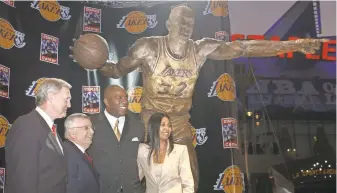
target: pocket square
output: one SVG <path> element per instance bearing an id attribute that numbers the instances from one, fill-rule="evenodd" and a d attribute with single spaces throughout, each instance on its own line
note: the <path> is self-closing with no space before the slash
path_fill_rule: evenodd
<path id="1" fill-rule="evenodd" d="M 138 137 L 134 137 L 134 139 L 133 137 L 131 141 L 139 141 Z"/>

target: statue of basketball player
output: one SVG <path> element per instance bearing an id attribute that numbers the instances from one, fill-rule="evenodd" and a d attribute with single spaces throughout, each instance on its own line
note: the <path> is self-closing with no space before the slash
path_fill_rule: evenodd
<path id="1" fill-rule="evenodd" d="M 156 112 L 162 112 L 168 114 L 172 122 L 173 136 L 176 143 L 187 145 L 189 152 L 192 171 L 195 181 L 195 191 L 197 190 L 199 178 L 196 153 L 192 143 L 191 128 L 189 111 L 192 104 L 192 97 L 196 82 L 201 68 L 207 58 L 215 60 L 228 60 L 240 57 L 267 57 L 289 52 L 315 53 L 320 47 L 321 40 L 313 39 L 301 39 L 293 41 L 275 41 L 261 40 L 239 41 L 227 42 L 210 38 L 204 38 L 195 42 L 190 39 L 192 34 L 195 20 L 194 12 L 189 8 L 185 6 L 180 6 L 173 9 L 166 24 L 168 31 L 168 36 L 159 36 L 145 37 L 138 39 L 135 43 L 129 50 L 127 55 L 119 60 L 117 64 L 107 62 L 99 71 L 105 76 L 117 79 L 140 67 L 142 71 L 143 85 L 143 93 L 141 102 L 142 110 L 141 114 L 144 124 L 147 125 L 148 120 L 151 115 Z"/>

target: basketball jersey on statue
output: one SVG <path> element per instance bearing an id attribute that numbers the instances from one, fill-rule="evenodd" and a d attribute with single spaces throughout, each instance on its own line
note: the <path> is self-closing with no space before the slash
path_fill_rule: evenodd
<path id="1" fill-rule="evenodd" d="M 192 98 L 199 71 L 196 60 L 195 53 L 194 42 L 191 40 L 188 41 L 188 45 L 185 57 L 181 59 L 177 59 L 170 54 L 166 42 L 167 41 L 166 37 L 158 37 L 158 57 L 154 67 L 152 65 L 152 73 L 143 73 L 143 79 L 144 87 L 142 101 L 142 109 L 146 111 L 164 112 L 170 114 L 186 114 L 190 110 L 192 103 Z"/>

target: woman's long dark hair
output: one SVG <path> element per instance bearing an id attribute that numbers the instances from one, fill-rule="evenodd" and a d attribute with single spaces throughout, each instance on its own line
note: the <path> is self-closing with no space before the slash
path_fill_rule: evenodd
<path id="1" fill-rule="evenodd" d="M 148 132 L 147 137 L 148 140 L 147 140 L 146 144 L 149 145 L 150 149 L 148 156 L 148 161 L 150 166 L 151 161 L 151 157 L 153 152 L 155 153 L 155 158 L 158 162 L 159 161 L 160 141 L 160 134 L 159 136 L 160 130 L 161 120 L 165 117 L 169 119 L 168 115 L 161 113 L 154 113 L 150 118 L 148 122 L 147 128 Z M 169 147 L 168 154 L 170 154 L 172 152 L 174 145 L 172 133 L 172 130 L 171 133 L 168 139 L 169 143 Z"/>

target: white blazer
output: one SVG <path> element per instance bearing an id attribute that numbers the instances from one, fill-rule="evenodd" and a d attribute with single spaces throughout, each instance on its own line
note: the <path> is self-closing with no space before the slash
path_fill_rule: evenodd
<path id="1" fill-rule="evenodd" d="M 149 146 L 143 143 L 142 142 L 139 146 L 137 164 L 138 162 L 139 174 L 139 178 L 142 179 L 145 175 L 146 179 L 146 193 L 194 193 L 194 182 L 191 170 L 189 157 L 187 147 L 183 145 L 174 144 L 173 151 L 168 155 L 166 155 L 164 162 L 162 166 L 162 171 L 160 180 L 155 179 L 155 174 L 153 170 L 151 170 L 151 166 L 149 166 L 148 161 Z M 153 163 L 152 159 L 151 157 L 151 163 Z"/>

